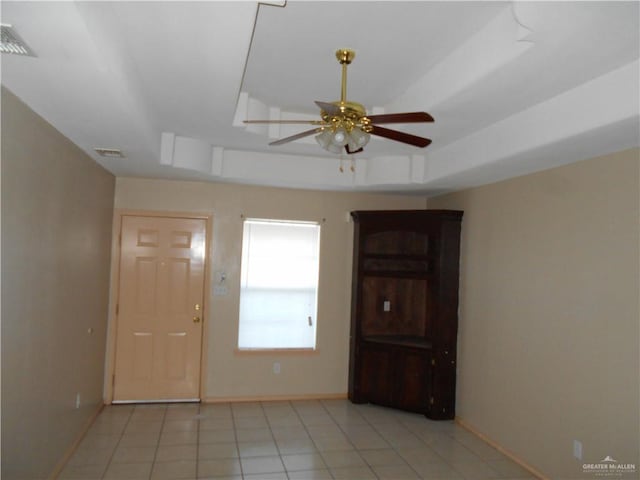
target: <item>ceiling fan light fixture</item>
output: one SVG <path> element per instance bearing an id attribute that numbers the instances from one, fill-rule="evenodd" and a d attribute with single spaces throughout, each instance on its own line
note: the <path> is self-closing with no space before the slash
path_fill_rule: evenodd
<path id="1" fill-rule="evenodd" d="M 336 129 L 332 136 L 332 138 L 331 143 L 336 146 L 341 147 L 342 147 L 347 144 L 349 140 L 348 139 L 346 130 L 341 127 Z"/>
<path id="2" fill-rule="evenodd" d="M 370 139 L 370 134 L 366 132 L 359 128 L 355 128 L 350 132 L 349 147 L 352 151 L 360 149 L 367 145 Z"/>
<path id="3" fill-rule="evenodd" d="M 323 149 L 327 149 L 327 148 L 331 143 L 332 137 L 332 133 L 330 130 L 324 129 L 315 137 L 317 142 Z"/>
<path id="4" fill-rule="evenodd" d="M 350 152 L 356 152 L 368 144 L 370 137 L 369 133 L 356 126 L 349 131 L 343 127 L 323 128 L 320 133 L 315 136 L 317 143 L 325 150 L 331 153 L 339 154 L 343 153 L 344 147 L 347 146 Z"/>
<path id="5" fill-rule="evenodd" d="M 334 137 L 334 131 L 330 129 L 324 129 L 315 137 L 318 144 L 325 150 L 331 153 L 339 154 L 342 153 L 342 146 L 337 145 L 333 143 Z"/>

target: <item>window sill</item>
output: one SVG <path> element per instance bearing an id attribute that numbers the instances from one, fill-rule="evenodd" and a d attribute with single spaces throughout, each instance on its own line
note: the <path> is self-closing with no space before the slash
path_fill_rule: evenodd
<path id="1" fill-rule="evenodd" d="M 301 355 L 318 354 L 318 350 L 311 348 L 265 348 L 245 349 L 241 349 L 236 347 L 233 354 L 242 355 L 295 355 L 299 354 Z"/>

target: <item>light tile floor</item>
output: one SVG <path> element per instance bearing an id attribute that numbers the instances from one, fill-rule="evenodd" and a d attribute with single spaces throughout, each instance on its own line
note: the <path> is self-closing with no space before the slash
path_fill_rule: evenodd
<path id="1" fill-rule="evenodd" d="M 105 407 L 60 475 L 59 480 L 142 480 L 207 479 L 246 480 L 378 479 L 383 480 L 428 479 L 438 480 L 533 479 L 529 473 L 477 437 L 450 421 L 430 421 L 423 416 L 371 405 L 355 405 L 346 400 L 263 402 L 258 403 L 117 405 Z"/>

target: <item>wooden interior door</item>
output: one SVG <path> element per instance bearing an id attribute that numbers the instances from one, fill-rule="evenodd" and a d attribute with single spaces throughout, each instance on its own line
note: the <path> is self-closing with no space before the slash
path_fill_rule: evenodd
<path id="1" fill-rule="evenodd" d="M 114 401 L 199 400 L 205 258 L 206 219 L 132 216 L 125 215 L 122 219 L 119 293 L 118 298 L 114 393 Z"/>

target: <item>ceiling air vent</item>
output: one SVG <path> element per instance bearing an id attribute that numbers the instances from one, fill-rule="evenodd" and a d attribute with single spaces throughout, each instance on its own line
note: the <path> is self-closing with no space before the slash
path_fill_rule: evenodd
<path id="1" fill-rule="evenodd" d="M 122 151 L 118 149 L 108 148 L 94 148 L 94 149 L 99 155 L 103 157 L 114 158 L 125 158 L 125 156 L 122 152 Z"/>
<path id="2" fill-rule="evenodd" d="M 11 25 L 4 24 L 0 24 L 1 39 L 0 52 L 4 53 L 36 57 L 32 51 L 14 30 Z"/>

